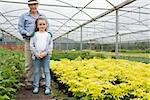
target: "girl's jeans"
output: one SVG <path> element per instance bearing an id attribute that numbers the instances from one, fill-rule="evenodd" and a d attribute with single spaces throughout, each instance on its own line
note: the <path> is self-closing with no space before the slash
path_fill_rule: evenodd
<path id="1" fill-rule="evenodd" d="M 40 68 L 42 65 L 44 73 L 45 77 L 45 81 L 46 85 L 45 83 L 46 87 L 49 87 L 50 89 L 50 79 L 51 81 L 50 72 L 50 65 L 49 67 L 50 63 L 50 56 L 48 55 L 46 56 L 45 57 L 41 59 L 35 58 L 35 60 L 33 60 L 34 66 L 34 79 L 33 83 L 34 87 L 39 87 L 39 80 L 40 70 L 42 68 Z"/>

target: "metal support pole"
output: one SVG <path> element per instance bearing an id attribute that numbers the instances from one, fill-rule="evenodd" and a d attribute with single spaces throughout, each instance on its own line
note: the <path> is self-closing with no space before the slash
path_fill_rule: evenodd
<path id="1" fill-rule="evenodd" d="M 102 37 L 101 49 L 102 52 L 103 50 L 103 39 Z"/>
<path id="2" fill-rule="evenodd" d="M 148 40 L 148 44 L 147 48 L 148 50 L 150 44 L 149 41 L 149 37 Z"/>
<path id="3" fill-rule="evenodd" d="M 118 27 L 118 10 L 116 10 L 116 40 L 115 51 L 116 59 L 118 56 L 118 34 L 119 36 Z"/>
<path id="4" fill-rule="evenodd" d="M 80 43 L 80 51 L 82 51 L 82 26 L 81 28 L 81 32 Z"/>
<path id="5" fill-rule="evenodd" d="M 92 44 L 91 39 L 89 45 L 90 43 L 90 52 L 92 48 L 91 46 L 91 42 Z"/>
<path id="6" fill-rule="evenodd" d="M 68 46 L 68 33 L 67 35 L 67 45 L 66 43 L 67 49 L 67 53 L 69 51 Z"/>
<path id="7" fill-rule="evenodd" d="M 2 45 L 3 39 L 3 32 L 1 30 L 0 37 L 0 42 Z"/>
<path id="8" fill-rule="evenodd" d="M 118 36 L 120 37 L 119 41 L 120 39 L 119 44 L 119 49 L 121 49 L 121 43 L 122 45 L 121 40 L 121 35 Z"/>
<path id="9" fill-rule="evenodd" d="M 62 38 L 60 38 L 59 46 L 59 50 L 62 51 L 61 44 L 62 46 L 61 42 L 62 44 Z"/>

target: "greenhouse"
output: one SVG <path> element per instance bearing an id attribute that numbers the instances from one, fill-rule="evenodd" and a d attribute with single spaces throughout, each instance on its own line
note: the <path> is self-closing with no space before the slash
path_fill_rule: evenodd
<path id="1" fill-rule="evenodd" d="M 37 0 L 0 0 L 0 100 L 150 100 L 150 29 L 150 0 Z M 23 14 L 30 11 L 30 1 L 38 5 L 38 13 L 45 15 L 48 22 L 49 29 L 53 43 L 53 50 L 49 60 L 50 60 L 50 87 L 51 93 L 48 95 L 44 95 L 44 86 L 39 89 L 40 90 L 38 94 L 32 93 L 32 89 L 26 89 L 25 79 L 26 69 L 25 63 L 31 59 L 27 59 L 25 51 L 26 51 L 26 40 L 20 32 L 19 27 L 20 19 Z M 32 52 L 31 45 L 30 47 Z"/>

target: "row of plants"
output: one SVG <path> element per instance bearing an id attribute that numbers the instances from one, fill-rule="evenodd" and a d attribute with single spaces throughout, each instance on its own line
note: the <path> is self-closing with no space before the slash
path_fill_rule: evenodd
<path id="1" fill-rule="evenodd" d="M 141 57 L 137 57 L 125 56 L 120 56 L 116 59 L 125 59 L 130 61 L 134 61 L 146 63 L 150 63 L 150 58 Z"/>
<path id="2" fill-rule="evenodd" d="M 150 58 L 150 54 L 146 53 L 125 53 L 119 52 L 118 55 L 119 56 L 132 57 L 137 57 Z M 113 52 L 103 52 L 105 51 L 101 52 L 101 53 L 112 56 L 115 56 L 115 53 Z"/>
<path id="3" fill-rule="evenodd" d="M 83 100 L 127 100 L 132 99 L 145 100 L 149 100 L 150 98 L 150 64 L 145 64 L 143 63 L 124 60 L 106 59 L 95 59 L 97 58 L 86 60 L 88 59 L 81 60 L 81 58 L 78 58 L 74 60 L 63 59 L 60 61 L 51 61 L 51 69 L 57 78 L 58 81 L 63 84 L 67 87 L 69 87 L 68 91 L 71 91 L 76 98 Z"/>
<path id="4" fill-rule="evenodd" d="M 0 100 L 15 100 L 16 92 L 16 91 L 19 87 L 23 85 L 20 81 L 22 76 L 21 76 L 24 70 L 24 56 L 22 52 L 17 51 L 13 51 L 6 49 L 2 49 L 1 47 L 0 52 Z"/>
<path id="5" fill-rule="evenodd" d="M 150 54 L 142 53 L 119 53 L 117 58 L 115 55 L 115 53 L 109 52 L 101 52 L 102 55 L 109 56 L 112 58 L 117 59 L 123 59 L 131 61 L 134 61 L 146 63 L 150 63 Z"/>
<path id="6" fill-rule="evenodd" d="M 86 50 L 85 50 L 81 52 L 79 51 L 74 51 L 62 52 L 58 52 L 54 51 L 51 58 L 52 60 L 56 60 L 58 61 L 65 58 L 72 60 L 73 60 L 80 56 L 82 59 L 90 59 L 95 57 L 98 58 L 105 58 L 103 59 L 108 58 L 115 58 L 116 60 L 115 53 L 109 52 L 97 52 L 93 50 L 92 51 Z M 130 54 L 132 53 L 119 53 L 119 57 L 118 55 L 117 59 L 124 59 L 128 60 L 141 62 L 146 63 L 150 63 L 150 55 L 148 54 L 141 53 L 139 54 L 135 53 L 137 54 L 134 53 Z"/>
<path id="7" fill-rule="evenodd" d="M 85 50 L 81 52 L 79 51 L 75 51 L 61 52 L 53 51 L 51 59 L 53 60 L 57 60 L 58 61 L 65 58 L 72 60 L 73 60 L 79 57 L 79 55 L 82 59 L 86 59 L 84 58 L 88 59 L 96 57 L 99 58 L 107 58 L 112 57 L 110 55 L 106 55 L 100 52 Z"/>
<path id="8" fill-rule="evenodd" d="M 150 53 L 150 48 L 142 50 L 140 49 L 132 50 L 120 49 L 119 52 L 130 53 Z"/>

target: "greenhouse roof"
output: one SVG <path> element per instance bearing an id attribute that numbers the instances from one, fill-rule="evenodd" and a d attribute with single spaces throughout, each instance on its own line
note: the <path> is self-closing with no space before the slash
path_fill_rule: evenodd
<path id="1" fill-rule="evenodd" d="M 55 40 L 62 36 L 79 42 L 81 39 L 81 32 L 82 34 L 82 41 L 95 41 L 101 43 L 110 43 L 115 42 L 115 37 L 116 33 L 119 33 L 119 35 L 122 41 L 137 41 L 145 40 L 149 39 L 150 35 L 149 30 L 150 32 L 150 1 L 148 0 L 39 0 L 39 11 L 45 14 L 47 17 L 50 24 L 50 28 Z M 18 20 L 20 15 L 29 10 L 27 4 L 27 0 L 0 0 L 0 30 L 4 30 L 10 34 L 19 38 L 22 39 L 22 38 L 18 31 Z"/>

